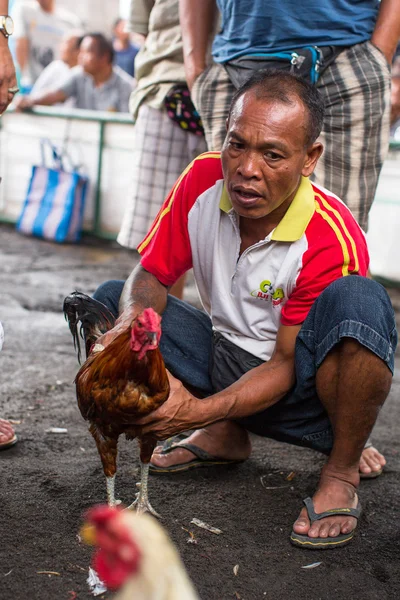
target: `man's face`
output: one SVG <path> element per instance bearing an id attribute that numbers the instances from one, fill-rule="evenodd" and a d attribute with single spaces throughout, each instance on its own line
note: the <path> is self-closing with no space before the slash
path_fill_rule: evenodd
<path id="1" fill-rule="evenodd" d="M 62 40 L 60 47 L 60 59 L 71 67 L 77 64 L 79 52 L 78 39 L 75 35 L 74 37 L 67 37 Z"/>
<path id="2" fill-rule="evenodd" d="M 82 41 L 80 48 L 78 59 L 78 63 L 83 67 L 84 71 L 91 75 L 94 75 L 100 71 L 104 66 L 105 57 L 100 55 L 99 54 L 96 40 L 90 37 L 85 37 Z"/>
<path id="3" fill-rule="evenodd" d="M 279 101 L 257 98 L 254 90 L 250 90 L 237 100 L 228 123 L 228 131 L 221 154 L 225 182 L 233 208 L 243 218 L 258 219 L 267 216 L 280 207 L 287 208 L 294 197 L 301 180 L 301 175 L 307 176 L 311 174 L 322 151 L 322 144 L 316 143 L 307 148 L 305 144 L 308 114 L 303 104 L 294 95 L 292 104 L 285 104 Z"/>

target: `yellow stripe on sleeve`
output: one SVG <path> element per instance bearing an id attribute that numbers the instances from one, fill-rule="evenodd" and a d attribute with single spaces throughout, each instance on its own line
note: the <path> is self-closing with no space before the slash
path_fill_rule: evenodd
<path id="1" fill-rule="evenodd" d="M 349 271 L 348 269 L 350 261 L 350 258 L 346 242 L 339 228 L 332 218 L 327 214 L 327 212 L 320 207 L 317 201 L 315 201 L 315 209 L 317 213 L 321 215 L 324 220 L 328 223 L 335 233 L 341 246 L 343 254 L 343 258 L 342 275 L 345 276 L 349 275 Z"/>
<path id="2" fill-rule="evenodd" d="M 358 254 L 355 242 L 346 225 L 343 218 L 340 213 L 329 204 L 319 193 L 314 194 L 320 199 L 326 209 L 330 211 L 335 215 L 339 222 L 346 236 L 350 243 L 353 252 L 355 264 L 354 269 L 350 272 L 354 273 L 359 271 L 359 263 Z"/>
<path id="3" fill-rule="evenodd" d="M 164 216 L 170 212 L 176 193 L 183 179 L 190 170 L 195 162 L 201 160 L 211 158 L 216 158 L 220 159 L 220 152 L 209 152 L 200 155 L 193 160 L 183 172 L 178 179 L 175 185 L 168 204 L 164 209 L 159 215 L 157 221 L 153 225 L 151 229 L 146 237 L 142 243 L 138 248 L 139 255 L 145 249 L 152 239 L 157 231 Z"/>

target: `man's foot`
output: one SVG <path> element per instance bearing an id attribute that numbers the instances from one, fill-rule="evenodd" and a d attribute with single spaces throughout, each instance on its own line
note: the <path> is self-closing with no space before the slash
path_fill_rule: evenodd
<path id="1" fill-rule="evenodd" d="M 340 536 L 351 534 L 357 526 L 357 519 L 346 514 L 345 509 L 356 509 L 358 504 L 358 499 L 356 491 L 357 480 L 357 476 L 344 478 L 340 475 L 329 474 L 325 468 L 321 477 L 319 486 L 313 497 L 314 509 L 317 514 L 330 510 L 339 509 L 343 510 L 343 514 L 331 517 L 325 517 L 320 520 L 316 520 L 311 524 L 305 507 L 300 514 L 293 527 L 293 532 L 302 536 L 306 536 L 311 542 L 319 538 L 323 540 L 329 538 L 336 538 L 340 539 Z"/>
<path id="2" fill-rule="evenodd" d="M 195 431 L 181 443 L 188 444 L 193 444 L 213 456 L 225 460 L 239 461 L 247 459 L 251 453 L 251 444 L 247 432 L 237 424 L 230 421 L 223 421 Z M 151 460 L 151 464 L 159 467 L 165 468 L 188 463 L 197 458 L 194 453 L 184 448 L 177 448 L 172 450 L 165 454 L 162 454 L 162 446 L 158 446 L 154 452 Z"/>
<path id="3" fill-rule="evenodd" d="M 386 459 L 375 447 L 371 445 L 364 448 L 360 460 L 359 469 L 361 478 L 374 478 L 378 476 L 382 473 L 382 470 L 386 463 Z"/>
<path id="4" fill-rule="evenodd" d="M 9 422 L 0 418 L 0 450 L 5 449 L 15 444 L 17 440 L 17 436 L 15 434 L 14 430 Z"/>

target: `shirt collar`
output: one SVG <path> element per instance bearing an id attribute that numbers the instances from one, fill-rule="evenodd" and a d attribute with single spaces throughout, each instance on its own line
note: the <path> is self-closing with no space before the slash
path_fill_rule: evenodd
<path id="1" fill-rule="evenodd" d="M 306 177 L 302 177 L 300 185 L 293 200 L 283 218 L 272 233 L 271 240 L 276 241 L 289 242 L 293 242 L 301 238 L 314 213 L 314 192 L 310 180 Z M 228 213 L 232 209 L 232 205 L 225 185 L 224 185 L 220 200 L 219 206 L 222 211 Z"/>

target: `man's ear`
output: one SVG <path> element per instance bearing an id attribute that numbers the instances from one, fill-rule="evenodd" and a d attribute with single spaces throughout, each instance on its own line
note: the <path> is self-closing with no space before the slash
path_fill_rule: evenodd
<path id="1" fill-rule="evenodd" d="M 305 161 L 303 166 L 302 173 L 303 176 L 308 177 L 312 174 L 321 155 L 323 151 L 323 146 L 321 142 L 316 142 L 307 148 L 307 152 Z"/>
<path id="2" fill-rule="evenodd" d="M 228 132 L 229 122 L 229 118 L 228 116 L 225 122 L 226 131 Z"/>

